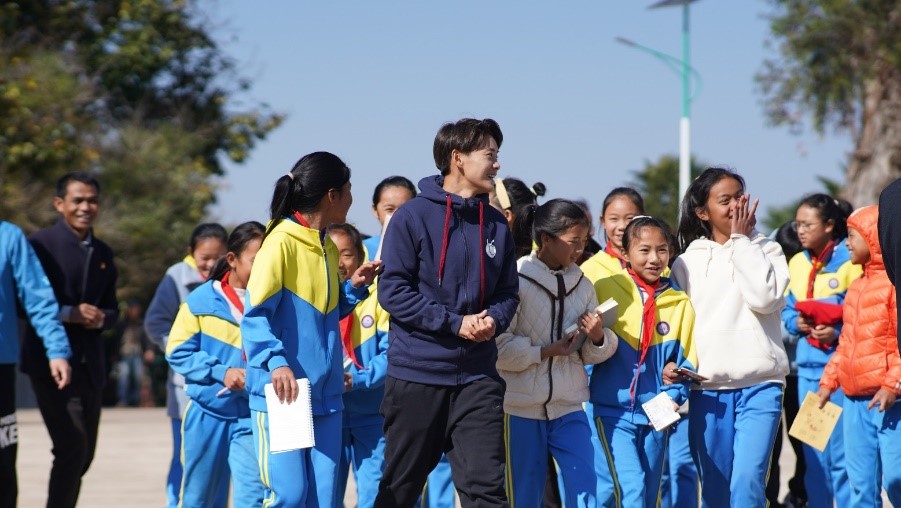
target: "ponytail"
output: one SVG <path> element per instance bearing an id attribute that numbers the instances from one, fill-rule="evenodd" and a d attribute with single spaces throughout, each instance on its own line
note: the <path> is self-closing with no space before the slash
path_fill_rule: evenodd
<path id="1" fill-rule="evenodd" d="M 517 249 L 517 254 L 521 257 L 520 252 L 531 253 L 533 240 L 540 250 L 542 246 L 542 235 L 559 236 L 574 226 L 582 225 L 590 230 L 590 219 L 583 208 L 573 201 L 558 198 L 549 201 L 540 206 L 532 204 L 523 206 L 518 209 L 511 229 Z M 523 238 L 526 234 L 530 235 L 526 248 L 517 242 L 517 238 Z"/>
<path id="2" fill-rule="evenodd" d="M 250 221 L 237 226 L 228 237 L 227 246 L 227 252 L 240 256 L 250 242 L 256 239 L 262 239 L 264 235 L 264 226 L 258 222 L 254 221 Z M 209 280 L 221 280 L 230 269 L 226 256 L 222 256 L 217 261 L 210 273 Z"/>
<path id="3" fill-rule="evenodd" d="M 270 207 L 271 221 L 265 233 L 266 237 L 282 220 L 295 212 L 306 213 L 316 210 L 322 199 L 330 189 L 340 189 L 350 180 L 350 170 L 340 158 L 328 152 L 315 152 L 304 156 L 296 163 L 289 173 L 280 177 L 276 182 Z"/>

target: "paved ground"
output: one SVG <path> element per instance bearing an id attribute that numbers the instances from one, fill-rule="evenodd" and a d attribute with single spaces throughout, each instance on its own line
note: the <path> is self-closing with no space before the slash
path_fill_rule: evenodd
<path id="1" fill-rule="evenodd" d="M 90 470 L 84 478 L 78 506 L 97 508 L 108 508 L 126 506 L 130 508 L 159 508 L 165 505 L 164 484 L 171 451 L 170 427 L 164 408 L 111 408 L 103 410 L 97 454 Z M 19 484 L 19 506 L 25 508 L 45 506 L 47 483 L 52 456 L 49 438 L 38 411 L 33 409 L 21 409 L 17 411 L 19 424 L 19 453 L 18 462 Z M 785 472 L 793 468 L 793 456 L 783 454 L 781 466 Z M 356 506 L 353 494 L 345 498 L 346 507 Z M 784 448 L 789 448 L 786 441 Z"/>
<path id="2" fill-rule="evenodd" d="M 97 453 L 93 464 L 83 480 L 79 506 L 94 508 L 109 508 L 127 506 L 131 508 L 160 508 L 165 506 L 164 484 L 171 452 L 170 426 L 164 408 L 109 408 L 103 409 Z M 52 457 L 50 441 L 39 412 L 34 409 L 19 409 L 17 413 L 19 425 L 18 473 L 19 477 L 19 506 L 24 508 L 45 506 L 47 484 Z M 355 506 L 355 499 L 352 494 L 344 501 L 348 507 Z"/>

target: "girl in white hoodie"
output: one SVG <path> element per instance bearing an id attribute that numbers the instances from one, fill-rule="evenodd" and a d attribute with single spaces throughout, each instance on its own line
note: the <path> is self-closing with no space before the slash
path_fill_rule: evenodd
<path id="1" fill-rule="evenodd" d="M 701 480 L 703 506 L 736 506 L 766 506 L 765 484 L 776 431 L 781 414 L 785 375 L 789 372 L 787 357 L 781 340 L 780 315 L 789 278 L 787 264 L 780 245 L 754 230 L 758 200 L 751 201 L 742 178 L 727 168 L 707 168 L 690 186 L 682 202 L 678 236 L 683 253 L 672 266 L 673 279 L 689 296 L 696 312 L 694 339 L 699 374 L 709 379 L 690 393 L 690 430 L 692 450 Z M 666 368 L 663 375 L 672 380 L 681 379 Z"/>
<path id="2" fill-rule="evenodd" d="M 590 227 L 584 211 L 572 201 L 554 199 L 539 207 L 532 205 L 523 209 L 514 222 L 513 230 L 530 231 L 538 249 L 518 261 L 520 305 L 508 329 L 497 337 L 498 353 L 497 370 L 506 382 L 504 401 L 507 460 L 506 477 L 507 496 L 512 507 L 541 507 L 549 452 L 553 455 L 563 475 L 565 506 L 572 508 L 597 506 L 593 448 L 590 441 L 591 432 L 582 404 L 588 400 L 588 382 L 584 365 L 603 362 L 616 351 L 617 335 L 604 327 L 600 316 L 595 313 L 597 298 L 594 288 L 576 264 L 588 239 Z"/>

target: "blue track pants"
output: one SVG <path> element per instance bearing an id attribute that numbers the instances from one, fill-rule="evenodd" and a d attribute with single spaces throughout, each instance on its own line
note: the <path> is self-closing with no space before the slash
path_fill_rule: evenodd
<path id="1" fill-rule="evenodd" d="M 189 402 L 183 417 L 181 458 L 183 467 L 183 477 L 179 504 L 184 507 L 197 508 L 203 507 L 212 508 L 225 507 L 230 476 L 233 484 L 233 502 L 235 506 L 258 506 L 263 502 L 264 487 L 261 481 L 254 448 L 250 418 L 223 419 L 206 412 L 193 402 Z M 224 491 L 226 499 L 218 498 Z"/>
<path id="2" fill-rule="evenodd" d="M 584 412 L 580 410 L 552 420 L 541 420 L 505 415 L 505 433 L 507 457 L 506 485 L 508 498 L 512 506 L 519 508 L 539 508 L 542 504 L 548 465 L 547 455 L 549 450 L 563 476 L 564 488 L 562 495 L 565 505 L 570 508 L 592 508 L 596 506 L 597 483 L 594 468 L 593 449 L 590 444 L 591 431 Z"/>
<path id="3" fill-rule="evenodd" d="M 724 390 L 693 390 L 690 395 L 689 427 L 691 448 L 701 481 L 702 491 L 702 507 L 736 506 L 747 507 L 766 507 L 765 488 L 774 441 L 782 411 L 783 385 L 776 383 L 764 383 L 744 388 Z"/>
<path id="4" fill-rule="evenodd" d="M 268 413 L 252 410 L 254 443 L 262 479 L 267 490 L 262 506 L 266 508 L 285 507 L 291 508 L 306 507 L 328 507 L 337 506 L 340 500 L 337 490 L 338 465 L 340 461 L 341 449 L 342 412 L 313 417 L 316 447 L 272 454 L 269 447 L 269 430 Z"/>

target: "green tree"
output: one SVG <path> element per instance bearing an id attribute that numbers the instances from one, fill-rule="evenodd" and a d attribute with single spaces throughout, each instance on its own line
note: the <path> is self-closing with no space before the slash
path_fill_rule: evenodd
<path id="1" fill-rule="evenodd" d="M 0 216 L 31 230 L 48 225 L 55 215 L 50 205 L 56 179 L 67 171 L 78 169 L 98 172 L 102 186 L 103 210 L 97 228 L 115 249 L 122 272 L 121 295 L 147 298 L 167 265 L 183 256 L 188 235 L 215 198 L 214 177 L 223 173 L 223 157 L 241 163 L 256 143 L 282 122 L 282 116 L 248 98 L 249 82 L 237 74 L 235 62 L 218 47 L 193 3 L 179 0 L 42 1 L 24 0 L 0 5 Z"/>
<path id="2" fill-rule="evenodd" d="M 643 197 L 647 214 L 665 220 L 675 232 L 678 225 L 678 221 L 680 201 L 678 188 L 679 160 L 678 156 L 672 155 L 663 155 L 655 162 L 645 161 L 644 168 L 633 172 L 634 179 L 632 185 Z M 691 161 L 690 174 L 692 179 L 698 176 L 706 166 L 699 163 L 692 157 Z"/>
<path id="3" fill-rule="evenodd" d="M 858 206 L 875 203 L 881 189 L 901 174 L 901 4 L 896 0 L 770 0 L 773 7 L 770 21 L 776 55 L 766 60 L 756 78 L 765 102 L 765 111 L 771 124 L 790 127 L 794 132 L 802 131 L 806 119 L 819 134 L 830 128 L 849 133 L 855 145 L 846 166 L 846 185 L 842 196 Z"/>

